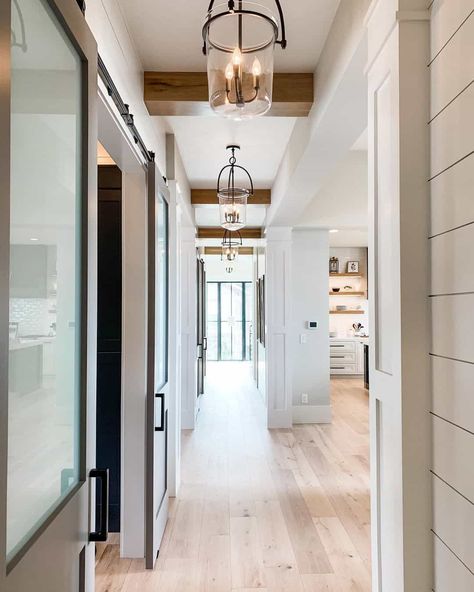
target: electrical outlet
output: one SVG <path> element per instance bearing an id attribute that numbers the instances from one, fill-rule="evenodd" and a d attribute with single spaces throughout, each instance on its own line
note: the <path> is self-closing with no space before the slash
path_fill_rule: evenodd
<path id="1" fill-rule="evenodd" d="M 302 393 L 301 398 L 302 405 L 303 404 L 308 404 L 308 394 L 306 393 Z"/>

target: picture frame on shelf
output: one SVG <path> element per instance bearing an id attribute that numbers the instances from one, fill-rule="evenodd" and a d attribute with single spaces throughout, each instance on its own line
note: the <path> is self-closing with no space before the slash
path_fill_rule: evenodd
<path id="1" fill-rule="evenodd" d="M 348 261 L 347 264 L 347 273 L 359 273 L 359 261 Z"/>
<path id="2" fill-rule="evenodd" d="M 339 271 L 339 259 L 336 257 L 331 257 L 329 261 L 329 272 L 332 273 L 338 273 Z"/>

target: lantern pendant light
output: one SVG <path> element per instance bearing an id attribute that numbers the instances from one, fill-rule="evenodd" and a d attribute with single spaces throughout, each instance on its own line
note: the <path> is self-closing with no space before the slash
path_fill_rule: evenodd
<path id="1" fill-rule="evenodd" d="M 235 151 L 241 148 L 237 145 L 229 145 L 225 148 L 232 151 L 229 159 L 229 163 L 222 168 L 219 174 L 217 182 L 217 194 L 219 203 L 220 219 L 220 223 L 223 228 L 232 231 L 236 231 L 242 228 L 246 225 L 246 217 L 247 201 L 249 196 L 253 195 L 253 181 L 248 171 L 243 167 L 236 164 Z M 247 187 L 236 187 L 236 176 L 239 172 L 244 175 Z"/>
<path id="2" fill-rule="evenodd" d="M 214 0 L 211 0 L 202 32 L 204 41 L 203 52 L 207 57 L 209 100 L 212 109 L 220 115 L 235 119 L 251 118 L 262 115 L 270 109 L 272 103 L 274 47 L 278 43 L 284 50 L 287 45 L 283 12 L 279 0 L 275 0 L 280 25 L 275 17 L 269 9 L 252 1 L 240 0 L 233 0 L 214 6 Z"/>
<path id="3" fill-rule="evenodd" d="M 225 230 L 221 244 L 222 248 L 221 260 L 223 261 L 232 263 L 236 260 L 238 255 L 239 249 L 242 245 L 242 238 L 240 232 L 232 232 L 228 230 Z"/>

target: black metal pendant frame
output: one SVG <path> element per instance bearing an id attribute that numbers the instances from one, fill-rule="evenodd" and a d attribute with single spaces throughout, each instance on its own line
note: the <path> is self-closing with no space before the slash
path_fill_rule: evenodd
<path id="1" fill-rule="evenodd" d="M 234 199 L 235 191 L 235 169 L 238 169 L 244 172 L 248 177 L 250 185 L 250 189 L 246 190 L 241 188 L 237 188 L 241 191 L 248 191 L 247 197 L 253 196 L 254 188 L 252 177 L 246 168 L 236 164 L 235 150 L 240 150 L 240 146 L 235 144 L 226 146 L 226 150 L 231 150 L 232 155 L 229 159 L 229 163 L 223 167 L 219 173 L 217 181 L 217 194 L 224 192 L 228 192 L 228 196 Z M 221 187 L 221 180 L 223 175 L 228 169 L 227 187 Z"/>
<path id="2" fill-rule="evenodd" d="M 275 43 L 280 45 L 282 49 L 286 49 L 287 46 L 286 31 L 283 11 L 279 0 L 275 0 L 280 22 L 281 34 L 281 39 L 278 39 L 279 31 L 278 25 L 274 19 L 263 13 L 254 10 L 250 10 L 242 8 L 242 1 L 238 1 L 239 7 L 235 9 L 235 0 L 228 0 L 228 10 L 215 15 L 211 14 L 214 7 L 215 0 L 211 0 L 208 10 L 208 15 L 202 29 L 203 45 L 203 54 L 207 55 L 206 39 L 208 39 L 210 44 L 218 50 L 223 52 L 232 53 L 232 49 L 227 49 L 221 46 L 214 46 L 210 40 L 208 33 L 211 24 L 218 19 L 235 13 L 241 17 L 252 16 L 260 18 L 268 22 L 275 29 Z M 271 41 L 265 45 L 257 48 L 250 48 L 245 50 L 240 46 L 242 53 L 249 53 L 257 50 L 262 50 L 269 46 L 274 41 Z"/>

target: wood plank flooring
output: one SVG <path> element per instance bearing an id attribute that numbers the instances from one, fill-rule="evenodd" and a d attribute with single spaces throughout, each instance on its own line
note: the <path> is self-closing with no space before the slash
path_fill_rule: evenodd
<path id="1" fill-rule="evenodd" d="M 171 505 L 171 514 L 155 570 L 145 571 L 143 561 L 120 559 L 117 545 L 108 545 L 99 550 L 96 572 L 97 592 L 287 592 L 370 592 L 370 520 L 368 439 L 368 396 L 360 379 L 339 378 L 332 381 L 333 424 L 329 425 L 299 425 L 290 430 L 265 430 L 262 403 L 250 375 L 250 366 L 243 363 L 210 363 L 208 372 L 207 393 L 203 399 L 196 431 L 183 432 L 182 453 L 182 485 L 179 497 Z"/>

